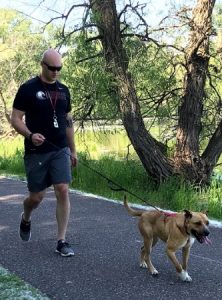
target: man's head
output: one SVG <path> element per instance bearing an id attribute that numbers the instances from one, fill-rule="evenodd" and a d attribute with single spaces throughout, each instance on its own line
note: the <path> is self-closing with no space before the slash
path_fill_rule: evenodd
<path id="1" fill-rule="evenodd" d="M 41 76 L 43 81 L 47 82 L 48 83 L 54 83 L 56 80 L 62 67 L 62 58 L 60 52 L 59 54 L 56 50 L 49 48 L 51 49 L 46 50 L 43 54 L 41 62 L 42 70 Z"/>

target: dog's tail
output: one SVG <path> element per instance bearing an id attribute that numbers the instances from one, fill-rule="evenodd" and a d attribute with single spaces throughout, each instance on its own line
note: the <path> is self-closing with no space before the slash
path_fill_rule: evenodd
<path id="1" fill-rule="evenodd" d="M 130 207 L 129 206 L 127 200 L 126 195 L 124 195 L 124 205 L 130 215 L 135 216 L 141 216 L 143 212 L 144 211 L 135 210 Z"/>

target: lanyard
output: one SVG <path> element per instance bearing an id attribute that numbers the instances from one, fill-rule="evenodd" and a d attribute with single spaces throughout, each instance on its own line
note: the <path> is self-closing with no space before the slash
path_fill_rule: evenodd
<path id="1" fill-rule="evenodd" d="M 53 111 L 53 124 L 54 128 L 59 128 L 59 125 L 57 120 L 56 109 L 56 105 L 58 98 L 58 93 L 59 93 L 57 89 L 55 91 L 55 97 L 53 100 L 52 98 L 49 91 L 46 86 L 44 82 L 42 80 L 40 76 L 40 78 L 41 82 L 45 90 L 45 93 L 47 97 L 50 101 Z"/>
<path id="2" fill-rule="evenodd" d="M 55 93 L 55 97 L 53 100 L 48 90 L 45 88 L 46 89 L 46 93 L 47 97 L 50 101 L 51 105 L 53 109 L 54 115 L 55 113 L 56 105 L 58 98 L 58 92 L 56 89 Z"/>

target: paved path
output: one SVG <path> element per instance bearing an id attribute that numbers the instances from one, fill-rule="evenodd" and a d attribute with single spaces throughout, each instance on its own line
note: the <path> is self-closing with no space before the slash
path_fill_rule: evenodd
<path id="1" fill-rule="evenodd" d="M 21 242 L 17 234 L 23 198 L 26 192 L 26 183 L 19 181 L 4 178 L 0 178 L 0 235 L 1 239 L 0 256 L 0 264 L 46 294 L 51 299 L 61 300 L 65 299 L 76 300 L 135 300 L 164 299 L 177 300 L 202 299 L 218 300 L 222 298 L 222 230 L 218 228 L 211 228 L 211 234 L 212 246 L 201 245 L 196 242 L 192 248 L 189 266 L 189 273 L 193 279 L 193 283 L 185 283 L 178 281 L 171 263 L 166 259 L 163 243 L 158 244 L 153 251 L 153 261 L 160 274 L 157 278 L 153 278 L 146 270 L 139 268 L 139 253 L 142 242 L 137 227 L 137 220 L 128 215 L 123 206 L 119 204 L 77 194 L 71 192 L 71 201 L 72 209 L 67 238 L 75 248 L 76 256 L 68 258 L 63 258 L 54 253 L 56 231 L 55 208 L 55 201 L 53 191 L 49 189 L 45 200 L 32 216 L 32 240 L 27 243 Z"/>

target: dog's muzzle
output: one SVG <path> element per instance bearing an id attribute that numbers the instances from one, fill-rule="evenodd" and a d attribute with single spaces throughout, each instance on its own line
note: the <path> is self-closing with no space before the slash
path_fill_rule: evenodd
<path id="1" fill-rule="evenodd" d="M 204 231 L 201 232 L 201 233 L 194 230 L 191 230 L 191 234 L 196 238 L 199 243 L 203 244 L 203 243 L 207 244 L 211 244 L 211 242 L 209 238 L 208 237 L 209 233 L 210 235 L 210 231 L 206 228 L 205 227 Z"/>

